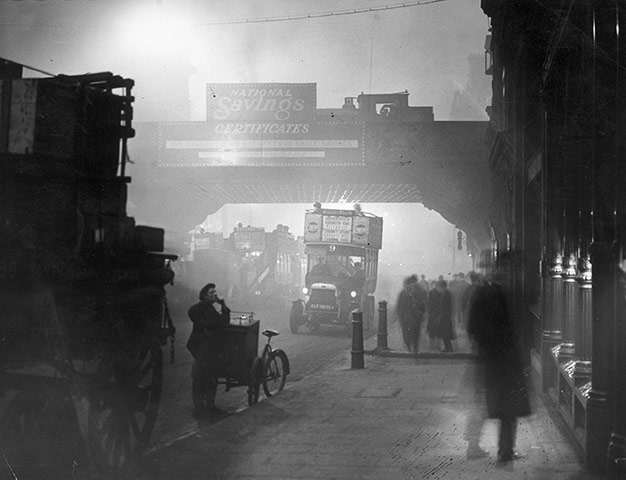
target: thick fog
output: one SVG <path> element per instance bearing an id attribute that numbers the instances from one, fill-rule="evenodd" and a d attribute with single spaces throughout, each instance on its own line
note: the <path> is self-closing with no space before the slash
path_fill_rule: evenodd
<path id="1" fill-rule="evenodd" d="M 307 2 L 303 0 L 260 2 L 251 0 L 215 1 L 124 0 L 92 1 L 51 0 L 36 2 L 0 2 L 0 56 L 35 68 L 24 73 L 29 76 L 110 71 L 136 80 L 134 111 L 136 121 L 204 120 L 206 83 L 307 82 L 317 83 L 317 104 L 319 108 L 340 107 L 344 97 L 367 93 L 386 93 L 408 90 L 410 105 L 433 106 L 436 120 L 485 120 L 490 90 L 489 78 L 482 71 L 484 40 L 489 26 L 477 0 L 424 1 L 399 4 L 365 0 Z M 384 297 L 400 288 L 402 277 L 413 272 L 433 277 L 471 269 L 472 261 L 465 249 L 457 250 L 457 231 L 436 213 L 418 204 L 390 205 L 365 205 L 365 210 L 384 217 L 384 241 L 381 253 L 379 289 Z M 293 233 L 302 234 L 304 205 L 283 205 L 279 210 L 264 205 L 229 205 L 207 219 L 209 226 L 220 226 L 226 236 L 238 222 L 273 229 L 278 223 L 288 225 Z"/>
<path id="2" fill-rule="evenodd" d="M 207 119 L 207 84 L 302 83 L 315 84 L 315 103 L 312 109 L 340 109 L 346 97 L 357 98 L 360 94 L 388 94 L 408 91 L 409 107 L 432 107 L 435 121 L 488 121 L 487 108 L 491 104 L 491 77 L 485 74 L 485 37 L 489 34 L 489 21 L 481 8 L 481 0 L 419 0 L 405 3 L 390 0 L 0 0 L 0 57 L 26 66 L 24 77 L 43 77 L 60 74 L 76 75 L 85 73 L 110 72 L 134 80 L 133 124 L 155 125 L 156 122 L 201 122 Z M 291 297 L 282 305 L 271 297 L 262 297 L 250 288 L 254 295 L 233 295 L 233 284 L 228 289 L 227 275 L 220 276 L 212 270 L 207 275 L 199 261 L 194 265 L 184 266 L 193 242 L 180 241 L 188 232 L 179 226 L 180 231 L 168 232 L 165 225 L 154 225 L 168 233 L 173 233 L 180 251 L 167 252 L 179 255 L 173 267 L 178 277 L 176 283 L 169 279 L 168 303 L 159 303 L 158 311 L 171 312 L 176 324 L 178 365 L 172 367 L 166 365 L 165 389 L 161 400 L 161 380 L 155 380 L 146 388 L 143 384 L 130 398 L 134 409 L 149 391 L 163 404 L 157 421 L 155 407 L 147 410 L 156 426 L 153 432 L 151 425 L 144 430 L 152 443 L 168 448 L 185 435 L 213 448 L 209 455 L 191 449 L 172 455 L 172 464 L 163 469 L 169 476 L 174 469 L 178 473 L 176 461 L 190 463 L 184 467 L 190 472 L 195 469 L 193 461 L 212 462 L 210 455 L 223 455 L 232 438 L 218 429 L 230 423 L 219 424 L 221 417 L 209 426 L 216 429 L 208 434 L 207 425 L 190 424 L 194 417 L 208 412 L 199 412 L 195 396 L 193 415 L 191 413 L 192 399 L 190 371 L 199 372 L 198 362 L 206 361 L 187 351 L 185 344 L 192 330 L 196 332 L 196 319 L 191 318 L 188 307 L 198 301 L 198 291 L 203 302 L 208 294 L 202 293 L 201 285 L 206 285 L 208 281 L 222 282 L 218 294 L 229 301 L 234 313 L 238 310 L 250 312 L 253 307 L 263 321 L 263 328 L 277 328 L 285 333 L 274 344 L 288 351 L 293 370 L 290 372 L 289 382 L 314 374 L 321 363 L 346 349 L 348 339 L 345 333 L 353 333 L 358 341 L 359 320 L 353 322 L 345 315 L 341 333 L 318 335 L 317 325 L 297 324 L 319 314 L 304 315 L 304 303 Z M 473 401 L 457 386 L 467 387 L 462 370 L 458 367 L 436 370 L 431 368 L 412 372 L 408 386 L 405 377 L 386 375 L 387 370 L 375 378 L 393 381 L 405 381 L 397 386 L 407 391 L 407 396 L 416 395 L 411 382 L 419 377 L 420 394 L 399 407 L 385 407 L 385 413 L 414 410 L 418 420 L 403 421 L 398 414 L 387 417 L 379 415 L 383 411 L 382 404 L 404 398 L 396 394 L 388 396 L 389 383 L 380 385 L 363 377 L 346 382 L 347 375 L 339 379 L 345 372 L 332 366 L 332 389 L 358 387 L 359 391 L 365 392 L 364 387 L 373 386 L 376 390 L 371 398 L 353 392 L 340 395 L 329 403 L 327 393 L 331 391 L 323 385 L 311 395 L 304 388 L 308 382 L 299 382 L 291 392 L 291 396 L 323 401 L 323 409 L 310 408 L 314 414 L 308 417 L 309 412 L 277 413 L 280 409 L 272 406 L 257 409 L 259 419 L 268 412 L 276 417 L 272 418 L 273 425 L 246 423 L 239 438 L 245 438 L 245 447 L 258 448 L 268 444 L 267 435 L 259 441 L 254 436 L 263 431 L 272 433 L 270 443 L 273 449 L 275 441 L 287 442 L 289 437 L 280 433 L 280 430 L 268 430 L 275 425 L 292 434 L 295 431 L 299 437 L 315 430 L 322 431 L 315 422 L 324 419 L 323 429 L 329 429 L 341 450 L 346 437 L 332 433 L 334 419 L 349 422 L 360 428 L 354 439 L 354 445 L 365 439 L 363 425 L 354 418 L 377 421 L 376 428 L 382 432 L 379 436 L 366 432 L 371 438 L 382 442 L 386 437 L 393 438 L 396 432 L 389 436 L 383 427 L 388 418 L 390 422 L 403 423 L 402 427 L 420 428 L 409 431 L 410 437 L 394 439 L 391 451 L 370 448 L 375 445 L 368 439 L 364 453 L 358 452 L 359 462 L 367 457 L 386 459 L 385 456 L 396 461 L 405 450 L 412 456 L 404 473 L 417 472 L 416 454 L 424 459 L 435 458 L 424 475 L 437 475 L 446 467 L 448 452 L 445 457 L 431 447 L 450 439 L 461 442 L 457 422 L 466 413 L 463 409 Z M 472 270 L 476 262 L 469 253 L 466 234 L 434 211 L 419 203 L 359 203 L 363 211 L 383 218 L 382 249 L 380 251 L 376 295 L 376 301 L 387 300 L 393 307 L 404 280 L 409 275 L 425 275 L 430 281 L 442 277 L 449 281 L 455 274 Z M 205 232 L 221 233 L 226 239 L 238 224 L 264 228 L 269 233 L 279 224 L 289 227 L 289 231 L 297 236 L 303 235 L 305 210 L 313 207 L 312 204 L 226 204 L 215 213 L 210 208 L 217 208 L 222 199 L 207 200 L 210 187 L 197 182 L 197 205 L 202 209 L 207 204 L 206 219 L 200 224 Z M 320 287 L 333 295 L 332 304 L 316 305 L 321 313 L 320 318 L 327 313 L 322 307 L 330 307 L 328 310 L 339 311 L 334 295 L 345 300 L 340 312 L 351 312 L 355 302 L 361 301 L 363 306 L 372 306 L 365 314 L 373 322 L 375 311 L 371 291 L 360 294 L 348 288 L 334 290 L 323 284 Z M 135 193 L 139 182 L 130 183 L 127 211 L 133 219 L 151 218 L 145 213 L 149 208 L 143 205 L 144 211 L 133 204 L 133 194 L 150 203 L 157 210 L 169 200 L 163 195 L 153 195 L 143 193 L 156 190 L 155 181 L 146 181 L 147 188 Z M 111 409 L 114 421 L 107 420 L 126 435 L 139 431 L 134 416 L 126 415 L 126 408 Z M 249 454 L 251 450 L 236 451 L 232 465 L 243 465 L 246 456 L 254 457 L 255 466 L 271 466 L 279 457 L 286 456 L 277 449 L 265 457 Z M 250 407 L 255 409 L 252 388 L 241 396 L 242 400 L 228 400 L 220 390 L 217 404 L 226 408 L 233 419 L 241 411 L 241 402 L 250 402 Z M 463 312 L 460 310 L 460 295 L 456 290 L 456 321 L 459 335 L 455 348 L 459 353 L 470 352 L 470 343 L 463 323 Z M 406 334 L 398 321 L 397 309 L 390 309 L 389 336 L 391 349 L 402 350 L 401 332 Z M 129 139 L 128 145 L 130 162 L 145 162 L 143 172 L 159 168 L 159 161 L 134 154 L 141 148 L 134 149 L 141 139 Z M 319 449 L 299 457 L 298 461 L 288 466 L 301 465 L 301 459 L 307 456 L 321 467 L 329 456 L 325 456 L 334 445 L 328 442 L 326 453 Z M 109 412 L 90 395 L 96 408 L 89 408 L 89 434 L 98 420 Z M 451 197 L 446 197 L 452 203 L 466 200 L 467 194 L 461 194 L 461 187 L 454 190 L 453 180 L 442 182 L 444 186 L 437 193 L 447 193 L 449 184 Z M 328 405 L 341 405 L 342 399 L 353 408 L 365 397 L 367 409 L 337 410 L 336 413 L 324 410 Z M 435 396 L 430 396 L 434 391 L 442 399 L 425 417 L 416 398 L 432 402 Z M 112 441 L 102 433 L 104 454 L 107 449 L 122 450 L 127 444 L 126 439 Z M 434 332 L 430 340 L 424 334 L 422 352 L 440 353 Z M 174 329 L 161 331 L 170 333 L 170 344 L 163 343 L 165 352 L 174 364 Z M 250 376 L 246 370 L 246 377 L 260 381 L 261 364 L 254 360 Z M 181 212 L 190 206 L 171 202 L 176 208 L 164 209 L 169 218 L 175 218 L 176 208 Z M 253 270 L 247 263 L 238 271 L 234 284 Z M 279 172 L 288 171 L 281 162 L 276 170 L 266 169 L 275 181 Z M 193 163 L 193 167 L 206 167 L 207 175 L 218 176 L 208 163 Z M 118 403 L 120 388 L 107 390 L 103 398 L 114 397 Z M 495 426 L 484 435 L 492 444 L 490 448 L 495 448 Z M 61 403 L 54 395 L 53 402 L 44 402 L 38 396 L 37 405 L 51 404 L 50 411 L 54 413 L 55 403 Z M 323 204 L 327 208 L 353 208 L 353 204 Z M 59 441 L 64 453 L 58 457 L 71 457 L 71 449 Z M 226 252 L 216 247 L 204 247 L 218 257 Z M 250 284 L 260 285 L 269 267 Z M 125 333 L 117 319 L 111 331 Z M 379 325 L 386 327 L 386 316 L 378 312 Z M 224 255 L 226 268 L 237 263 Z M 221 312 L 224 301 L 218 309 L 228 324 L 228 311 Z M 34 445 L 39 448 L 44 442 L 34 435 Z M 357 168 L 366 169 L 365 154 Z M 163 374 L 155 360 L 154 375 Z M 161 454 L 155 453 L 151 461 L 155 466 Z M 370 343 L 373 335 L 373 323 L 368 326 Z M 205 406 L 214 414 L 215 408 L 209 408 L 212 402 L 215 407 L 215 398 Z M 430 162 L 433 170 L 441 168 L 440 163 Z M 411 198 L 423 198 L 426 203 L 425 191 Z M 473 220 L 468 215 L 458 215 L 469 223 Z M 469 157 L 465 142 L 461 147 L 464 155 Z M 352 271 L 350 281 L 362 278 Z M 179 184 L 188 187 L 192 182 L 183 182 L 177 177 Z M 92 449 L 101 446 L 90 438 Z M 371 405 L 378 405 L 379 411 L 368 410 Z M 490 194 L 484 192 L 475 193 L 479 198 Z M 443 299 L 433 304 L 442 309 Z M 399 178 L 399 182 L 409 183 L 411 179 Z M 105 363 L 107 374 L 114 368 Z M 378 166 L 381 171 L 386 165 L 382 160 Z M 81 404 L 85 419 L 86 401 Z M 46 444 L 53 458 L 55 450 Z M 47 424 L 41 424 L 50 431 L 55 429 Z M 416 355 L 419 338 L 414 339 Z M 363 469 L 353 471 L 374 475 Z M 301 326 L 305 335 L 296 335 Z M 211 473 L 202 472 L 205 478 L 211 478 Z M 533 432 L 549 431 L 533 427 Z M 132 357 L 124 350 L 123 359 Z M 452 352 L 444 342 L 446 354 Z M 364 291 L 365 278 L 359 288 Z M 212 395 L 215 397 L 215 385 L 212 385 Z M 141 365 L 142 375 L 148 370 Z M 93 434 L 97 441 L 101 432 Z M 151 140 L 144 140 L 144 149 Z M 561 444 L 554 451 L 562 452 Z M 212 370 L 206 378 L 213 379 Z M 429 205 L 441 205 L 442 203 L 430 202 Z M 450 434 L 442 435 L 445 427 Z M 422 421 L 428 428 L 422 431 Z M 215 438 L 215 448 L 209 443 Z M 478 171 L 472 164 L 467 168 Z M 145 468 L 156 471 L 150 464 Z M 337 312 L 333 321 L 340 319 Z M 72 458 L 72 469 L 77 465 Z M 344 159 L 335 164 L 344 165 Z M 260 385 L 257 383 L 257 401 Z M 417 440 L 423 443 L 419 450 Z M 324 169 L 330 162 L 321 164 Z M 315 439 L 309 444 L 318 445 Z M 6 464 L 11 467 L 3 452 Z M 403 373 L 411 371 L 402 367 Z M 194 396 L 199 390 L 194 386 Z M 104 236 L 100 228 L 98 236 Z M 164 463 L 170 458 L 163 456 Z M 267 363 L 262 363 L 265 372 Z M 130 177 L 137 178 L 132 171 Z"/>
<path id="3" fill-rule="evenodd" d="M 236 0 L 226 2 L 191 0 L 106 0 L 51 0 L 36 2 L 0 2 L 0 56 L 38 69 L 24 73 L 29 76 L 110 71 L 136 80 L 134 111 L 136 121 L 204 120 L 206 83 L 305 82 L 317 83 L 317 104 L 319 108 L 340 107 L 344 97 L 367 93 L 387 93 L 408 90 L 410 105 L 433 106 L 436 120 L 486 120 L 485 108 L 489 103 L 490 83 L 483 71 L 484 40 L 489 27 L 478 0 L 457 0 L 410 2 L 403 5 L 376 0 L 322 1 L 287 0 L 267 2 Z M 400 287 L 402 277 L 412 273 L 424 274 L 431 278 L 471 269 L 472 261 L 465 249 L 457 250 L 457 231 L 436 213 L 416 204 L 392 205 L 365 205 L 365 210 L 384 217 L 384 241 L 381 253 L 379 290 L 383 296 L 392 296 Z M 264 205 L 229 205 L 207 219 L 209 227 L 221 227 L 226 236 L 238 222 L 273 229 L 277 223 L 288 225 L 293 233 L 302 234 L 304 205 L 283 205 L 279 210 Z"/>
<path id="4" fill-rule="evenodd" d="M 377 299 L 391 301 L 402 287 L 402 280 L 407 276 L 413 274 L 423 274 L 430 279 L 436 279 L 440 274 L 449 281 L 454 273 L 467 272 L 473 268 L 473 260 L 468 252 L 464 233 L 459 251 L 458 236 L 459 231 L 434 211 L 426 208 L 420 204 L 361 204 L 363 211 L 383 217 L 383 245 L 379 255 L 379 275 L 377 289 Z M 269 204 L 256 205 L 226 205 L 215 214 L 208 216 L 202 226 L 206 231 L 220 232 L 227 238 L 238 223 L 265 228 L 269 233 L 279 224 L 288 226 L 290 232 L 297 236 L 303 234 L 305 209 L 311 209 L 313 205 L 299 204 L 286 204 L 279 207 Z M 323 205 L 328 208 L 351 209 L 353 205 L 339 204 Z"/>
<path id="5" fill-rule="evenodd" d="M 44 1 L 0 1 L 0 56 L 52 74 L 78 74 L 87 72 L 110 71 L 136 80 L 135 116 L 138 121 L 201 120 L 205 118 L 205 87 L 207 83 L 302 82 L 317 83 L 317 103 L 324 108 L 341 106 L 344 97 L 367 93 L 387 93 L 409 90 L 411 104 L 433 106 L 436 120 L 486 120 L 485 107 L 488 103 L 489 82 L 484 73 L 469 86 L 470 56 L 481 66 L 488 23 L 480 8 L 480 0 L 454 0 L 399 3 L 376 0 L 320 1 L 288 0 L 261 2 L 252 0 L 212 1 L 188 0 L 48 0 Z M 172 104 L 177 96 L 190 101 L 186 109 Z M 465 106 L 459 111 L 458 104 L 461 95 Z"/>

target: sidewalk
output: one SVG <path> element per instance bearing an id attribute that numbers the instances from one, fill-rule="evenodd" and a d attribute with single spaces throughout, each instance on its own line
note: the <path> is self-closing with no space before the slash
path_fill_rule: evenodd
<path id="1" fill-rule="evenodd" d="M 295 383 L 288 383 L 285 390 L 271 399 L 263 399 L 256 405 L 212 423 L 200 423 L 192 433 L 150 453 L 132 479 L 176 480 L 293 479 L 374 479 L 378 480 L 431 479 L 489 480 L 496 479 L 582 480 L 600 478 L 584 473 L 575 445 L 558 426 L 558 416 L 552 416 L 538 395 L 538 390 L 532 391 L 533 415 L 521 420 L 518 430 L 517 449 L 528 456 L 503 467 L 496 465 L 497 426 L 493 420 L 484 425 L 481 446 L 490 452 L 489 458 L 468 461 L 465 456 L 466 443 L 463 438 L 466 416 L 472 407 L 472 392 L 464 385 L 463 376 L 469 364 L 467 360 L 440 355 L 429 358 L 410 358 L 392 350 L 387 356 L 366 354 L 364 369 L 351 369 L 351 353 L 347 351 L 338 356 L 329 366 Z M 375 336 L 366 342 L 366 351 L 374 350 L 377 340 Z M 397 341 L 390 328 L 390 347 Z"/>

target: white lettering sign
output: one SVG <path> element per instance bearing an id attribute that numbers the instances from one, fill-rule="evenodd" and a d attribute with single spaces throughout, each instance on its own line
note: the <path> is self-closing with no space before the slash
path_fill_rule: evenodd
<path id="1" fill-rule="evenodd" d="M 351 238 L 352 222 L 352 217 L 344 216 L 334 216 L 324 215 L 323 218 L 322 241 L 335 241 L 339 243 L 349 243 Z"/>

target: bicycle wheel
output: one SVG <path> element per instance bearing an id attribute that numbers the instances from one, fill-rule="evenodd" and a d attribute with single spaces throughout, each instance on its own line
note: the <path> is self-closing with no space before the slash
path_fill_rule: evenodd
<path id="1" fill-rule="evenodd" d="M 285 353 L 281 351 L 273 351 L 266 360 L 263 366 L 263 389 L 266 396 L 270 397 L 283 389 L 286 381 L 288 360 Z"/>

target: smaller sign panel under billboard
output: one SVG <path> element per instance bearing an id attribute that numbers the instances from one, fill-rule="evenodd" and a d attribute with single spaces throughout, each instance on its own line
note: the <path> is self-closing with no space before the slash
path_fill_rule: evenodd
<path id="1" fill-rule="evenodd" d="M 339 166 L 362 165 L 364 161 L 364 125 L 360 123 L 318 122 L 307 124 L 187 122 L 159 123 L 159 166 L 178 167 L 208 167 L 215 166 L 226 167 L 249 166 Z"/>

